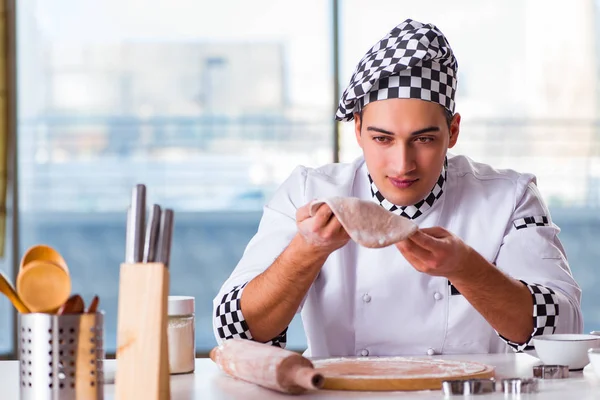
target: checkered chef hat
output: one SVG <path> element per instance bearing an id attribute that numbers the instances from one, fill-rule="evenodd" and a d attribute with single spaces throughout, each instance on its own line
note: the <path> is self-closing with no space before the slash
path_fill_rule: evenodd
<path id="1" fill-rule="evenodd" d="M 341 121 L 349 121 L 353 119 L 354 112 L 358 112 L 371 101 L 395 98 L 415 98 L 438 103 L 454 114 L 455 104 L 454 100 L 457 83 L 457 61 L 446 38 L 436 26 L 407 19 L 395 28 L 371 48 L 358 64 L 347 88 L 342 95 L 335 118 Z"/>

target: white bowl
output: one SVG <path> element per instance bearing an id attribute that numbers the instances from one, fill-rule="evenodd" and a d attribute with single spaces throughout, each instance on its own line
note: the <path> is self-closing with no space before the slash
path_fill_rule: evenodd
<path id="1" fill-rule="evenodd" d="M 600 378 L 600 348 L 592 348 L 588 350 L 588 357 L 592 365 L 595 375 Z"/>
<path id="2" fill-rule="evenodd" d="M 542 360 L 544 364 L 555 365 L 568 365 L 571 370 L 583 369 L 589 363 L 588 350 L 592 348 L 600 347 L 600 336 L 585 334 L 552 334 L 550 335 L 543 335 L 534 337 L 533 341 L 538 358 Z"/>

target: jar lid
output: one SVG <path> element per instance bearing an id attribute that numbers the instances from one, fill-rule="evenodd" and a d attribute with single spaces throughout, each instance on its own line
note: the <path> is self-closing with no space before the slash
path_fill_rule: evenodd
<path id="1" fill-rule="evenodd" d="M 168 296 L 168 316 L 180 315 L 184 315 L 193 314 L 195 311 L 195 298 L 191 296 Z"/>

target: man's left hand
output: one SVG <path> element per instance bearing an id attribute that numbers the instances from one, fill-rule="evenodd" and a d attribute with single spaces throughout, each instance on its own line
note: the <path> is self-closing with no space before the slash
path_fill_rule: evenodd
<path id="1" fill-rule="evenodd" d="M 452 280 L 453 277 L 462 278 L 468 274 L 469 261 L 474 250 L 457 236 L 440 227 L 433 227 L 418 230 L 406 240 L 396 243 L 396 246 L 407 260 L 416 269 L 421 272 L 434 276 L 442 276 Z"/>

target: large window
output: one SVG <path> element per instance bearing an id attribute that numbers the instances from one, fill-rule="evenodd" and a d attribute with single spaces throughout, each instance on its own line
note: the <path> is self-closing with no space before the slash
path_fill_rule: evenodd
<path id="1" fill-rule="evenodd" d="M 457 110 L 464 116 L 459 144 L 453 151 L 496 166 L 534 173 L 560 232 L 575 276 L 582 287 L 586 331 L 600 327 L 600 312 L 597 308 L 596 237 L 600 230 L 600 160 L 598 152 L 598 75 L 596 7 L 594 1 L 525 1 L 483 2 L 474 0 L 419 2 L 337 0 L 290 2 L 272 0 L 215 2 L 190 0 L 144 2 L 133 0 L 18 0 L 17 5 L 17 47 L 19 252 L 36 243 L 48 243 L 62 252 L 72 272 L 73 290 L 88 299 L 97 293 L 106 312 L 105 328 L 108 353 L 115 350 L 118 275 L 125 248 L 125 212 L 133 184 L 141 182 L 148 185 L 149 201 L 176 209 L 170 293 L 196 296 L 198 352 L 204 353 L 214 345 L 211 318 L 213 296 L 237 263 L 249 239 L 255 233 L 264 203 L 297 164 L 315 166 L 337 160 L 348 161 L 359 155 L 350 123 L 339 124 L 339 151 L 334 155 L 336 90 L 343 91 L 358 61 L 370 46 L 406 17 L 434 23 L 447 35 L 460 63 Z M 0 352 L 13 353 L 13 311 L 3 298 L 0 303 L 0 336 Z M 289 348 L 302 349 L 307 345 L 299 319 L 295 318 L 288 336 Z M 8 271 L 14 261 L 8 256 L 0 267 Z"/>
<path id="2" fill-rule="evenodd" d="M 203 353 L 214 345 L 211 320 L 212 297 L 232 270 L 257 227 L 264 202 L 298 163 L 315 166 L 332 161 L 334 125 L 330 114 L 333 94 L 331 5 L 317 0 L 292 3 L 271 0 L 214 2 L 160 0 L 146 3 L 132 0 L 90 1 L 72 0 L 50 1 L 18 1 L 18 138 L 21 251 L 38 242 L 56 247 L 70 264 L 74 291 L 89 299 L 97 293 L 106 312 L 105 333 L 108 353 L 115 349 L 119 265 L 124 259 L 125 212 L 133 185 L 141 181 L 148 186 L 149 201 L 173 208 L 176 214 L 171 267 L 171 294 L 196 296 L 198 350 Z M 290 346 L 303 347 L 303 336 L 292 335 Z"/>

